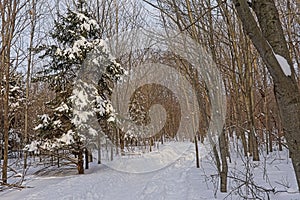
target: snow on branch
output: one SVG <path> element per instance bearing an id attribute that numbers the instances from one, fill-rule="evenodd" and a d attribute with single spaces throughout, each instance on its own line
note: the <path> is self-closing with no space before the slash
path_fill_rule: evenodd
<path id="1" fill-rule="evenodd" d="M 283 56 L 276 54 L 275 55 L 275 56 L 278 62 L 281 67 L 282 70 L 286 76 L 291 76 L 291 68 L 287 61 Z"/>

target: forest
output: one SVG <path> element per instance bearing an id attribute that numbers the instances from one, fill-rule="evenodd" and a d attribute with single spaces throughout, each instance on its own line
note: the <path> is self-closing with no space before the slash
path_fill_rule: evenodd
<path id="1" fill-rule="evenodd" d="M 146 173 L 164 169 L 169 166 L 171 176 L 178 160 L 189 160 L 190 153 L 193 158 L 191 166 L 182 163 L 182 170 L 189 168 L 192 177 L 206 183 L 214 198 L 229 199 L 300 199 L 300 49 L 300 2 L 296 0 L 215 0 L 56 0 L 0 0 L 1 31 L 0 45 L 0 196 L 10 189 L 27 190 L 27 180 L 33 175 L 38 177 L 47 172 L 55 175 L 64 173 L 85 174 L 93 173 L 91 169 L 100 169 L 97 173 L 101 178 L 101 165 L 129 173 Z M 165 190 L 165 199 L 201 199 L 196 195 L 173 198 Z M 288 175 L 278 175 L 275 169 L 282 165 Z M 156 196 L 145 193 L 143 199 L 152 199 Z M 70 199 L 92 199 L 88 196 L 74 197 Z M 193 170 L 208 167 L 207 171 L 198 172 Z M 94 199 L 109 199 L 108 196 L 98 196 Z M 165 174 L 161 171 L 156 175 L 162 179 Z M 205 186 L 192 184 L 200 190 Z M 275 196 L 289 193 L 295 196 Z M 156 158 L 155 154 L 161 153 L 162 158 Z"/>

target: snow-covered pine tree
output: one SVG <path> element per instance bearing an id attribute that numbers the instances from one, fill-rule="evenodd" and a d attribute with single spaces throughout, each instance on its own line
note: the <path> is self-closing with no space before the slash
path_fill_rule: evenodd
<path id="1" fill-rule="evenodd" d="M 37 150 L 36 146 L 53 154 L 61 149 L 66 149 L 76 156 L 68 159 L 73 162 L 75 157 L 79 175 L 84 173 L 83 164 L 83 152 L 85 148 L 86 138 L 82 133 L 85 130 L 92 133 L 100 130 L 94 130 L 85 123 L 87 118 L 91 115 L 97 115 L 104 118 L 109 118 L 113 110 L 109 100 L 109 94 L 111 90 L 111 83 L 115 82 L 123 73 L 123 69 L 109 54 L 104 41 L 99 37 L 100 29 L 98 25 L 91 14 L 87 11 L 85 1 L 79 0 L 76 11 L 68 10 L 66 16 L 60 16 L 60 20 L 55 22 L 54 30 L 51 34 L 52 39 L 57 43 L 49 46 L 43 46 L 38 49 L 38 52 L 43 52 L 42 56 L 48 63 L 38 74 L 37 80 L 47 82 L 52 90 L 56 93 L 55 98 L 47 104 L 51 111 L 48 115 L 42 115 L 39 120 L 39 123 L 35 129 L 38 132 L 37 139 L 27 146 L 27 150 Z M 83 64 L 89 53 L 94 50 L 98 51 L 99 67 L 103 69 L 97 85 L 92 85 L 77 79 L 77 74 L 84 66 Z M 95 109 L 89 110 L 86 114 L 85 111 L 77 108 L 73 108 L 77 101 L 82 107 L 93 104 Z M 88 98 L 85 98 L 88 92 Z M 76 81 L 76 88 L 74 87 Z"/>
<path id="2" fill-rule="evenodd" d="M 9 151 L 14 150 L 20 150 L 22 135 L 23 126 L 22 119 L 23 114 L 22 109 L 24 105 L 25 99 L 24 83 L 22 74 L 13 71 L 10 75 L 9 86 L 9 139 Z M 0 95 L 3 95 L 5 91 L 4 85 L 5 81 L 3 78 L 0 90 Z M 0 113 L 1 113 L 0 118 L 0 124 L 1 124 L 4 118 L 3 114 L 3 109 Z M 3 141 L 1 137 L 0 139 L 0 149 L 2 149 L 2 145 Z M 1 135 L 3 135 L 3 130 L 0 125 L 0 136 Z M 2 150 L 0 153 L 0 158 L 2 158 Z"/>
<path id="3" fill-rule="evenodd" d="M 13 72 L 15 73 L 11 73 L 10 83 L 9 100 L 9 111 L 10 115 L 9 116 L 10 120 L 9 141 L 9 147 L 11 150 L 18 151 L 22 149 L 21 144 L 21 139 L 23 142 L 23 136 L 25 135 L 22 135 L 24 128 L 24 124 L 23 120 L 24 114 L 24 109 L 23 111 L 25 100 L 25 95 L 24 78 L 22 74 L 17 72 Z"/>

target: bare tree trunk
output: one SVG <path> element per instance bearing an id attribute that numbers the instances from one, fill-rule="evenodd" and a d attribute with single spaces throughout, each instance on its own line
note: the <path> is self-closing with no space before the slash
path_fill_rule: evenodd
<path id="1" fill-rule="evenodd" d="M 266 69 L 264 66 L 263 71 L 263 91 L 264 89 L 263 100 L 264 104 L 263 106 L 264 112 L 265 130 L 264 134 L 266 139 L 266 147 L 267 153 L 271 152 L 273 151 L 273 147 L 272 140 L 273 142 L 272 135 L 272 130 L 270 124 L 270 109 L 268 101 L 268 94 L 267 96 L 268 90 L 268 80 L 267 80 L 268 75 L 266 71 Z"/>
<path id="2" fill-rule="evenodd" d="M 4 183 L 7 183 L 7 178 L 8 156 L 8 149 L 9 127 L 9 89 L 10 61 L 11 45 L 15 28 L 15 22 L 17 13 L 17 9 L 18 1 L 0 1 L 0 13 L 2 22 L 1 23 L 2 27 L 1 28 L 1 37 L 2 41 L 1 56 L 1 61 L 2 69 L 4 69 L 5 84 L 4 105 L 3 103 L 4 109 L 4 132 L 3 136 L 4 142 L 4 153 L 2 171 L 2 179 Z"/>
<path id="3" fill-rule="evenodd" d="M 31 4 L 32 8 L 30 11 L 31 18 L 30 21 L 31 26 L 30 35 L 30 40 L 28 58 L 26 80 L 26 93 L 25 112 L 25 118 L 24 139 L 24 144 L 26 145 L 28 142 L 28 112 L 29 96 L 30 84 L 31 72 L 32 58 L 32 54 L 33 42 L 35 31 L 36 10 L 36 1 L 34 0 L 32 0 Z M 27 153 L 25 150 L 24 161 L 24 171 L 27 167 Z"/>
<path id="4" fill-rule="evenodd" d="M 84 169 L 83 164 L 84 166 L 83 156 L 83 152 L 81 149 L 78 154 L 78 161 L 77 166 L 78 174 L 84 174 Z"/>
<path id="5" fill-rule="evenodd" d="M 227 192 L 227 181 L 228 167 L 226 155 L 227 155 L 226 144 L 225 134 L 226 134 L 225 130 L 223 130 L 221 134 L 219 139 L 220 153 L 221 157 L 222 165 L 220 173 L 220 191 L 223 192 Z"/>
<path id="6" fill-rule="evenodd" d="M 119 134 L 120 130 L 117 128 L 115 129 L 116 133 L 115 143 L 116 147 L 116 155 L 119 155 L 119 136 L 120 132 Z M 117 105 L 119 105 L 118 103 Z"/>
<path id="7" fill-rule="evenodd" d="M 197 139 L 198 141 L 198 138 L 196 134 L 194 138 L 195 143 L 195 147 L 196 159 L 196 167 L 199 168 L 200 168 L 199 157 L 198 144 Z"/>
<path id="8" fill-rule="evenodd" d="M 101 140 L 100 135 L 98 132 L 97 138 L 97 142 L 98 156 L 98 164 L 101 164 Z"/>
<path id="9" fill-rule="evenodd" d="M 89 152 L 87 148 L 85 148 L 85 169 L 89 169 Z"/>
<path id="10" fill-rule="evenodd" d="M 0 92 L 0 164 L 3 157 L 3 137 L 4 123 L 3 125 L 4 119 L 3 120 L 4 115 L 4 96 L 2 92 Z M 4 86 L 4 69 L 3 60 L 1 60 L 5 57 L 3 56 L 2 55 L 4 49 L 1 46 L 0 52 L 1 52 L 0 69 L 0 89 L 1 91 Z"/>
<path id="11" fill-rule="evenodd" d="M 3 63 L 5 67 L 4 66 L 5 72 L 5 85 L 4 104 L 4 132 L 3 136 L 4 142 L 4 153 L 3 158 L 2 177 L 3 183 L 7 183 L 7 177 L 8 157 L 8 149 L 9 129 L 9 73 L 10 63 L 9 65 L 10 56 L 7 56 L 11 53 L 10 52 L 9 50 L 6 50 L 7 55 L 4 55 Z"/>
<path id="12" fill-rule="evenodd" d="M 236 24 L 233 22 L 235 21 L 234 16 L 229 10 L 228 6 L 220 0 L 218 0 L 221 10 L 221 12 L 225 20 L 228 33 L 228 38 L 231 43 L 230 47 L 229 45 L 230 50 L 232 70 L 232 76 L 231 80 L 233 89 L 232 93 L 235 100 L 233 104 L 233 113 L 235 121 L 236 127 L 236 133 L 237 137 L 241 139 L 243 147 L 244 156 L 248 156 L 248 151 L 252 156 L 253 150 L 252 140 L 252 136 L 248 137 L 248 141 L 246 140 L 245 133 L 242 122 L 243 118 L 242 114 L 243 112 L 243 108 L 242 104 L 244 103 L 248 109 L 245 109 L 249 111 L 252 109 L 249 109 L 250 100 L 246 98 L 252 93 L 250 92 L 248 93 L 244 91 L 246 87 L 246 89 L 250 89 L 250 77 L 248 77 L 248 84 L 244 79 L 247 80 L 247 74 L 246 78 L 242 77 L 244 71 L 248 72 L 248 67 L 244 70 L 245 66 L 243 64 L 243 59 L 248 53 L 242 50 L 245 48 L 248 50 L 248 46 L 246 42 L 239 44 L 240 40 L 244 41 L 247 40 L 243 34 L 240 27 L 240 23 Z M 247 112 L 248 122 L 250 118 L 249 112 Z M 239 47 L 245 43 L 247 47 Z"/>
<path id="13" fill-rule="evenodd" d="M 120 139 L 120 145 L 121 155 L 124 155 L 125 143 L 124 134 L 123 131 L 120 135 L 119 141 Z"/>
<path id="14" fill-rule="evenodd" d="M 113 148 L 114 146 L 112 142 L 111 147 L 111 154 L 110 158 L 112 158 L 109 160 L 113 161 L 114 156 L 114 152 Z"/>

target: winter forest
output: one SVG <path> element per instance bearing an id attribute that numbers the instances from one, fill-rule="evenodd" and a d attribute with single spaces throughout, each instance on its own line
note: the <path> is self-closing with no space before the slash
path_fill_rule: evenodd
<path id="1" fill-rule="evenodd" d="M 155 199 L 178 200 L 224 199 L 300 200 L 300 2 L 296 0 L 89 0 L 0 0 L 1 31 L 0 42 L 0 199 L 12 200 L 21 199 L 34 200 L 53 199 L 150 200 Z"/>

